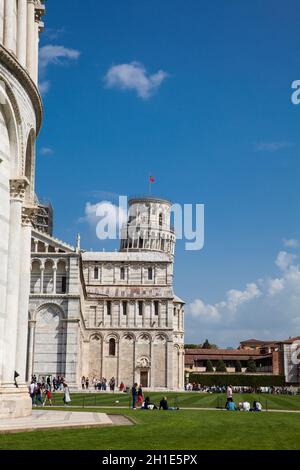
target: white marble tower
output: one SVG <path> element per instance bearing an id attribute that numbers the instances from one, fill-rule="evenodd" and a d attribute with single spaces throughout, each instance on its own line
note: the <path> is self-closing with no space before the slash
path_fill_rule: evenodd
<path id="1" fill-rule="evenodd" d="M 39 33 L 43 28 L 42 17 L 44 13 L 44 4 L 39 0 L 0 0 L 0 418 L 25 416 L 31 414 L 31 402 L 28 396 L 25 380 L 27 340 L 28 308 L 30 285 L 30 247 L 32 220 L 35 214 L 34 197 L 35 141 L 40 129 L 43 114 L 41 98 L 37 87 L 38 71 L 38 49 Z M 18 374 L 18 389 L 15 384 L 15 372 Z"/>

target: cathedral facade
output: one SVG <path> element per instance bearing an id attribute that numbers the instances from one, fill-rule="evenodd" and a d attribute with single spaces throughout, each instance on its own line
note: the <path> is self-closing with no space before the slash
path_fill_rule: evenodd
<path id="1" fill-rule="evenodd" d="M 115 252 L 84 252 L 79 244 L 74 248 L 38 230 L 32 231 L 31 288 L 29 311 L 29 336 L 27 356 L 27 380 L 34 374 L 40 377 L 62 375 L 73 389 L 80 387 L 81 377 L 115 379 L 118 386 L 121 382 L 130 387 L 134 382 L 141 383 L 145 388 L 179 390 L 184 388 L 184 302 L 173 293 L 173 275 L 175 244 L 175 235 L 170 223 L 170 213 L 171 205 L 168 201 L 149 196 L 129 200 L 128 220 L 122 231 L 120 250 Z"/>
<path id="2" fill-rule="evenodd" d="M 38 70 L 38 48 L 39 34 L 43 27 L 42 19 L 45 7 L 40 0 L 0 0 L 0 418 L 26 416 L 31 413 L 31 404 L 26 387 L 26 360 L 29 292 L 30 288 L 30 251 L 31 229 L 35 215 L 34 192 L 35 152 L 35 142 L 41 126 L 43 111 L 41 99 L 37 86 Z M 15 386 L 16 371 L 18 371 L 19 388 Z"/>

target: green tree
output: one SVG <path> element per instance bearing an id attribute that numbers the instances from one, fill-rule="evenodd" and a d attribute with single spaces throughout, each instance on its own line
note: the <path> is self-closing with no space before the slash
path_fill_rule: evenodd
<path id="1" fill-rule="evenodd" d="M 201 345 L 197 344 L 185 344 L 185 349 L 201 349 Z"/>
<path id="2" fill-rule="evenodd" d="M 212 362 L 209 360 L 208 360 L 206 364 L 206 372 L 212 372 L 214 371 Z"/>
<path id="3" fill-rule="evenodd" d="M 227 372 L 227 369 L 225 364 L 223 360 L 219 360 L 216 367 L 216 372 Z"/>
<path id="4" fill-rule="evenodd" d="M 255 373 L 256 371 L 256 365 L 254 360 L 252 359 L 254 358 L 250 358 L 247 362 L 247 367 L 246 372 L 251 373 Z"/>
<path id="5" fill-rule="evenodd" d="M 211 344 L 208 340 L 207 338 L 202 345 L 202 349 L 218 349 L 218 346 L 214 344 Z"/>
<path id="6" fill-rule="evenodd" d="M 238 360 L 237 359 L 235 366 L 235 372 L 239 372 L 238 373 L 242 372 L 242 366 L 240 361 Z"/>

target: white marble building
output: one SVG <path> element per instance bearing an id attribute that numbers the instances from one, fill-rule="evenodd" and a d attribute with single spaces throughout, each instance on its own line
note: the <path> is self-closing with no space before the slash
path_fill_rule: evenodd
<path id="1" fill-rule="evenodd" d="M 114 375 L 118 384 L 123 383 L 130 386 L 136 381 L 151 389 L 182 389 L 184 385 L 184 302 L 173 293 L 173 271 L 175 236 L 170 224 L 170 202 L 152 197 L 130 200 L 129 205 L 129 223 L 124 227 L 120 252 L 83 252 L 79 246 L 75 249 L 47 235 L 34 231 L 32 235 L 32 262 L 28 354 L 28 379 L 33 372 L 39 377 L 49 375 L 64 375 L 71 387 L 79 388 L 81 376 L 111 379 Z M 130 232 L 134 225 L 134 233 Z"/>
<path id="2" fill-rule="evenodd" d="M 38 49 L 39 33 L 43 28 L 42 18 L 45 8 L 39 0 L 0 0 L 0 418 L 8 416 L 23 416 L 31 413 L 31 403 L 28 397 L 25 381 L 29 289 L 30 285 L 30 253 L 31 225 L 35 213 L 34 198 L 35 142 L 41 126 L 43 110 L 40 95 L 37 87 L 38 63 Z M 19 388 L 14 387 L 15 371 L 19 374 Z"/>

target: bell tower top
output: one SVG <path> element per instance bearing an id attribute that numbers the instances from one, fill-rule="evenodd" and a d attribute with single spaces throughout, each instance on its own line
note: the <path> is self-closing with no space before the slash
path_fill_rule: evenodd
<path id="1" fill-rule="evenodd" d="M 121 251 L 159 251 L 164 252 L 173 256 L 175 249 L 175 234 L 170 222 L 172 205 L 170 201 L 152 196 L 142 196 L 129 199 L 128 216 L 128 220 L 122 231 Z"/>

